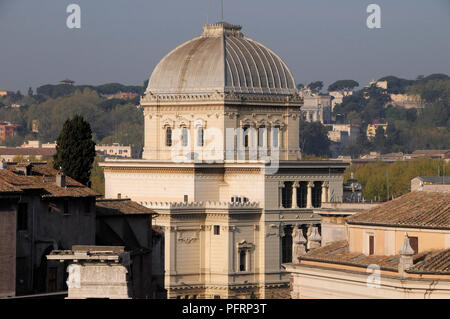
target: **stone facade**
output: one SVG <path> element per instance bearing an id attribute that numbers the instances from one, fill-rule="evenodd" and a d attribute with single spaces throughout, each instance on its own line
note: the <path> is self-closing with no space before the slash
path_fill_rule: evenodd
<path id="1" fill-rule="evenodd" d="M 130 254 L 124 251 L 124 247 L 96 246 L 73 246 L 71 250 L 55 250 L 46 256 L 50 263 L 53 264 L 58 261 L 70 264 L 67 268 L 68 276 L 66 283 L 68 288 L 68 299 L 106 298 L 113 299 L 129 299 L 132 295 L 132 286 L 128 275 L 130 266 Z"/>
<path id="2" fill-rule="evenodd" d="M 301 151 L 299 147 L 299 123 L 303 101 L 296 89 L 292 75 L 280 58 L 259 43 L 244 37 L 239 26 L 221 23 L 216 25 L 207 25 L 202 36 L 187 42 L 168 54 L 158 65 L 151 76 L 145 96 L 141 99 L 145 120 L 145 145 L 142 160 L 108 160 L 100 164 L 105 170 L 105 198 L 129 198 L 159 213 L 154 223 L 163 230 L 164 252 L 165 286 L 169 298 L 279 298 L 288 294 L 289 279 L 281 266 L 282 262 L 291 261 L 293 234 L 301 231 L 308 240 L 307 245 L 315 246 L 320 235 L 320 217 L 313 212 L 313 207 L 320 207 L 322 202 L 342 202 L 343 173 L 348 164 L 337 161 L 301 161 Z"/>

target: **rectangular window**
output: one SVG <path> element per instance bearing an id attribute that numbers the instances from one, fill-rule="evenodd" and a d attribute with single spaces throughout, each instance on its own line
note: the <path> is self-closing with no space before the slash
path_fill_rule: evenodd
<path id="1" fill-rule="evenodd" d="M 418 254 L 418 237 L 410 237 L 408 236 L 410 243 L 411 248 L 414 250 L 414 254 Z"/>
<path id="2" fill-rule="evenodd" d="M 86 199 L 84 205 L 85 203 L 85 210 L 84 208 L 85 214 L 89 214 L 91 211 L 91 201 L 90 199 Z"/>
<path id="3" fill-rule="evenodd" d="M 166 130 L 166 146 L 170 147 L 171 145 L 172 147 L 172 131 L 170 127 L 169 126 Z"/>
<path id="4" fill-rule="evenodd" d="M 374 236 L 370 235 L 372 236 L 369 236 L 369 255 L 374 255 Z"/>
<path id="5" fill-rule="evenodd" d="M 220 235 L 220 226 L 218 225 L 214 225 L 214 235 Z"/>
<path id="6" fill-rule="evenodd" d="M 68 215 L 69 213 L 69 204 L 68 200 L 65 200 L 63 204 L 63 211 L 64 215 Z"/>
<path id="7" fill-rule="evenodd" d="M 17 230 L 27 230 L 28 222 L 28 204 L 26 203 L 19 203 L 18 206 L 17 225 Z"/>
<path id="8" fill-rule="evenodd" d="M 239 271 L 246 271 L 246 251 L 244 250 L 240 250 L 239 253 Z"/>
<path id="9" fill-rule="evenodd" d="M 198 128 L 198 143 L 197 145 L 201 147 L 205 146 L 204 145 L 204 132 L 203 128 L 199 127 L 201 128 Z"/>
<path id="10" fill-rule="evenodd" d="M 47 292 L 56 292 L 57 290 L 57 268 L 55 267 L 50 267 L 48 271 L 48 288 Z"/>

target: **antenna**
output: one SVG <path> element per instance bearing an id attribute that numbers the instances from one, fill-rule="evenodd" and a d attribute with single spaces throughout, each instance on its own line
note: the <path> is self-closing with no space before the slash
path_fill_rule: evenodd
<path id="1" fill-rule="evenodd" d="M 223 0 L 221 0 L 221 22 L 225 21 L 224 20 L 224 5 Z"/>

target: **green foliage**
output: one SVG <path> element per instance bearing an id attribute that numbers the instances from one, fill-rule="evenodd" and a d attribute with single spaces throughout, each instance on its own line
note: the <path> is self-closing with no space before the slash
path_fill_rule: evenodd
<path id="1" fill-rule="evenodd" d="M 329 92 L 334 91 L 340 91 L 344 90 L 346 91 L 353 90 L 354 88 L 359 86 L 359 83 L 353 80 L 339 80 L 329 85 L 328 90 Z"/>
<path id="2" fill-rule="evenodd" d="M 327 128 L 319 122 L 313 122 L 311 123 L 303 121 L 300 121 L 299 138 L 300 136 L 300 148 L 303 154 L 309 155 L 322 156 L 330 156 L 330 152 L 329 148 L 330 144 L 327 133 Z"/>
<path id="3" fill-rule="evenodd" d="M 314 81 L 316 82 L 312 82 L 306 86 L 312 91 L 312 92 L 317 93 L 321 91 L 323 87 L 323 82 L 321 81 Z"/>
<path id="4" fill-rule="evenodd" d="M 96 156 L 94 161 L 90 179 L 91 184 L 91 188 L 98 193 L 104 196 L 105 190 L 105 185 L 104 174 L 103 170 L 99 165 L 99 163 L 104 159 L 100 156 Z"/>
<path id="5" fill-rule="evenodd" d="M 20 145 L 24 139 L 37 139 L 43 142 L 54 142 L 58 136 L 66 119 L 78 114 L 82 116 L 91 126 L 94 141 L 104 143 L 106 141 L 132 145 L 141 150 L 143 146 L 144 134 L 144 121 L 142 108 L 135 107 L 139 102 L 139 94 L 134 100 L 108 99 L 101 97 L 94 89 L 87 87 L 82 88 L 69 86 L 74 89 L 71 94 L 53 98 L 40 95 L 26 96 L 17 102 L 23 105 L 20 109 L 0 107 L 0 119 L 21 125 L 22 130 L 16 137 L 6 140 L 2 144 L 16 146 Z M 31 133 L 33 120 L 38 120 L 38 133 Z M 11 104 L 10 96 L 0 98 L 0 103 L 7 105 Z M 109 88 L 106 84 L 103 88 Z"/>
<path id="6" fill-rule="evenodd" d="M 416 80 L 406 80 L 391 76 L 380 79 L 388 81 L 388 91 L 384 90 L 374 85 L 356 92 L 350 96 L 344 97 L 343 103 L 335 106 L 333 113 L 338 123 L 347 123 L 357 121 L 361 123 L 361 129 L 365 132 L 367 125 L 372 123 L 376 120 L 382 123 L 389 123 L 384 142 L 382 137 L 368 143 L 358 143 L 344 146 L 343 154 L 353 156 L 371 151 L 380 151 L 384 153 L 395 152 L 409 153 L 417 149 L 443 149 L 450 148 L 450 78 L 443 74 L 434 74 L 426 77 L 421 77 Z M 411 95 L 419 95 L 425 102 L 425 107 L 421 109 L 406 109 L 402 107 L 390 105 L 389 93 L 403 93 Z"/>
<path id="7" fill-rule="evenodd" d="M 121 92 L 134 93 L 141 94 L 144 92 L 144 88 L 140 86 L 128 86 L 118 83 L 110 83 L 96 86 L 89 85 L 75 86 L 63 84 L 57 85 L 45 85 L 41 86 L 36 89 L 37 94 L 40 95 L 55 99 L 56 98 L 70 95 L 78 90 L 82 91 L 86 89 L 92 90 L 99 94 L 106 94 L 104 95 L 115 94 Z"/>
<path id="8" fill-rule="evenodd" d="M 448 176 L 450 173 L 450 163 L 446 163 L 440 159 L 424 159 L 420 159 L 408 161 L 399 161 L 392 163 L 388 163 L 379 161 L 374 163 L 370 163 L 362 165 L 358 164 L 352 164 L 347 170 L 345 176 L 346 181 L 350 176 L 350 172 L 353 172 L 355 177 L 363 187 L 363 195 L 366 200 L 380 200 L 385 201 L 388 197 L 389 190 L 389 199 L 403 195 L 410 191 L 410 183 L 412 179 L 418 176 Z"/>
<path id="9" fill-rule="evenodd" d="M 388 93 L 397 94 L 405 93 L 405 88 L 410 85 L 414 83 L 414 81 L 413 80 L 409 80 L 403 79 L 393 76 L 388 76 L 381 78 L 377 81 L 387 81 L 388 83 L 388 87 L 387 91 Z"/>
<path id="10" fill-rule="evenodd" d="M 76 114 L 72 119 L 68 120 L 64 123 L 63 128 L 57 140 L 56 154 L 54 156 L 54 168 L 57 169 L 62 168 L 63 172 L 86 186 L 90 179 L 90 174 L 96 153 L 95 150 L 95 143 L 92 139 L 92 132 L 89 123 L 84 120 L 82 116 Z"/>

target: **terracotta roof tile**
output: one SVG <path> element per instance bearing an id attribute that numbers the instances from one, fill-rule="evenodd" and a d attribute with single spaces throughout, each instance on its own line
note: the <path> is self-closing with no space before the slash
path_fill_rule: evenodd
<path id="1" fill-rule="evenodd" d="M 359 253 L 351 253 L 348 248 L 348 241 L 339 241 L 310 251 L 305 255 L 298 258 L 301 260 L 306 260 L 347 265 L 359 267 L 367 267 L 372 264 L 376 264 L 382 269 L 394 271 L 398 272 L 399 255 L 384 256 L 382 255 L 366 255 Z M 424 273 L 443 274 L 450 275 L 450 249 L 444 250 L 432 250 L 420 253 L 413 256 L 414 262 L 414 266 L 407 271 L 409 273 Z"/>
<path id="2" fill-rule="evenodd" d="M 56 153 L 56 149 L 52 148 L 40 148 L 22 147 L 24 148 L 18 147 L 0 147 L 0 155 L 15 155 L 32 156 L 30 155 L 39 156 L 51 156 L 55 154 Z"/>
<path id="3" fill-rule="evenodd" d="M 24 165 L 18 164 L 8 164 L 7 169 L 0 170 L 0 185 L 4 185 L 2 188 L 12 187 L 23 191 L 35 189 L 36 190 L 42 190 L 42 197 L 90 197 L 100 195 L 88 187 L 67 176 L 66 177 L 66 187 L 61 187 L 56 184 L 56 178 L 57 170 L 54 169 L 43 163 L 33 163 L 32 168 L 31 175 L 27 176 L 19 174 L 15 172 L 17 168 Z"/>
<path id="4" fill-rule="evenodd" d="M 380 225 L 401 227 L 450 229 L 450 192 L 442 192 L 414 191 L 380 205 L 374 208 L 356 214 L 347 218 L 347 224 L 353 224 Z"/>

